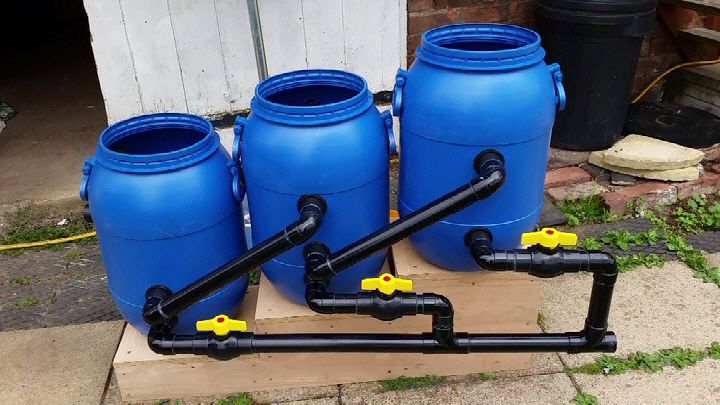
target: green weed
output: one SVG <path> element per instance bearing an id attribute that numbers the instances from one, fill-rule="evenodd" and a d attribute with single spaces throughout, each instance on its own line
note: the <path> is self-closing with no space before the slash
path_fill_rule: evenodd
<path id="1" fill-rule="evenodd" d="M 21 277 L 15 278 L 11 280 L 11 286 L 15 287 L 19 286 L 28 285 L 31 283 L 31 279 L 29 277 L 23 276 Z"/>
<path id="2" fill-rule="evenodd" d="M 22 299 L 14 303 L 13 306 L 17 307 L 18 308 L 24 308 L 34 306 L 38 304 L 39 300 L 35 298 L 29 298 L 27 299 Z"/>
<path id="3" fill-rule="evenodd" d="M 485 381 L 489 381 L 496 380 L 498 377 L 496 373 L 492 372 L 483 372 L 485 373 L 480 373 L 475 375 L 478 380 Z"/>
<path id="4" fill-rule="evenodd" d="M 443 376 L 429 375 L 428 376 L 418 377 L 411 377 L 401 376 L 397 378 L 385 380 L 379 382 L 384 391 L 394 391 L 411 389 L 436 385 L 446 381 L 447 377 Z"/>
<path id="5" fill-rule="evenodd" d="M 694 365 L 707 358 L 720 359 L 720 342 L 714 342 L 709 346 L 702 350 L 698 350 L 687 348 L 676 347 L 655 352 L 637 352 L 626 358 L 616 356 L 604 355 L 597 358 L 595 362 L 586 364 L 576 367 L 571 367 L 565 369 L 568 374 L 578 373 L 615 375 L 624 373 L 630 370 L 638 370 L 648 372 L 657 372 L 662 370 L 667 366 L 672 366 L 679 369 Z"/>
<path id="6" fill-rule="evenodd" d="M 582 196 L 573 199 L 569 198 L 565 198 L 559 205 L 559 209 L 568 217 L 568 225 L 575 226 L 582 224 L 608 222 L 619 218 L 617 215 L 611 214 L 604 204 L 603 200 L 598 194 L 587 196 Z"/>
<path id="7" fill-rule="evenodd" d="M 579 393 L 574 397 L 572 401 L 577 405 L 598 405 L 598 402 L 599 403 L 597 399 L 594 395 L 586 393 Z"/>
<path id="8" fill-rule="evenodd" d="M 646 268 L 661 267 L 667 262 L 667 257 L 655 254 L 640 253 L 635 255 L 621 257 L 623 256 L 616 257 L 619 272 L 625 272 L 633 270 L 641 266 L 645 266 Z"/>
<path id="9" fill-rule="evenodd" d="M 658 231 L 654 229 L 644 232 L 639 232 L 635 233 L 627 231 L 616 231 L 618 230 L 609 231 L 604 235 L 602 236 L 601 241 L 605 244 L 612 247 L 625 251 L 632 247 L 640 246 L 645 244 L 654 245 L 659 241 L 660 235 Z"/>
<path id="10" fill-rule="evenodd" d="M 541 329 L 545 330 L 546 328 L 547 319 L 543 313 L 539 312 L 537 315 L 537 324 Z"/>
<path id="11" fill-rule="evenodd" d="M 585 238 L 578 243 L 578 247 L 588 250 L 598 250 L 602 249 L 604 245 L 603 242 L 594 237 L 590 236 Z"/>
<path id="12" fill-rule="evenodd" d="M 226 399 L 221 399 L 217 401 L 217 405 L 253 405 L 253 400 L 251 395 L 246 393 L 241 393 L 241 394 L 225 398 Z"/>
<path id="13" fill-rule="evenodd" d="M 716 202 L 711 205 L 708 205 L 707 197 L 703 195 L 696 195 L 687 200 L 686 204 L 686 208 L 678 207 L 674 214 L 679 228 L 686 232 L 693 233 L 697 233 L 707 228 L 720 228 L 720 203 Z"/>
<path id="14" fill-rule="evenodd" d="M 76 250 L 72 250 L 65 253 L 64 258 L 69 261 L 78 260 L 83 258 L 87 256 L 86 252 Z"/>

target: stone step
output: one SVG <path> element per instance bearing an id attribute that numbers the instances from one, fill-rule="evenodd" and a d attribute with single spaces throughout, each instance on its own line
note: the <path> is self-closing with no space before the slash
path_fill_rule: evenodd
<path id="1" fill-rule="evenodd" d="M 660 2 L 673 5 L 684 8 L 689 9 L 703 13 L 712 14 L 720 14 L 720 1 L 716 0 L 660 0 Z"/>
<path id="2" fill-rule="evenodd" d="M 677 32 L 679 37 L 715 46 L 720 46 L 720 32 L 713 30 L 700 27 L 695 28 L 682 29 Z"/>

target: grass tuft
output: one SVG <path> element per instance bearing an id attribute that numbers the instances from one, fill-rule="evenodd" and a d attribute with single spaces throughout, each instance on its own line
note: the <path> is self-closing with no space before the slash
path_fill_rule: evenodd
<path id="1" fill-rule="evenodd" d="M 14 287 L 28 285 L 32 282 L 30 278 L 26 276 L 22 276 L 22 277 L 15 278 L 11 280 L 10 284 Z"/>
<path id="2" fill-rule="evenodd" d="M 598 401 L 596 397 L 594 395 L 586 393 L 579 393 L 572 400 L 574 404 L 579 405 L 598 405 Z"/>
<path id="3" fill-rule="evenodd" d="M 251 395 L 247 393 L 241 393 L 241 394 L 233 396 L 228 397 L 217 401 L 217 405 L 253 405 L 253 399 Z"/>
<path id="4" fill-rule="evenodd" d="M 384 380 L 379 382 L 384 391 L 394 391 L 412 389 L 437 385 L 445 381 L 448 378 L 444 376 L 428 375 L 429 376 L 417 377 L 411 377 L 401 376 L 397 378 Z"/>
<path id="5" fill-rule="evenodd" d="M 568 218 L 568 225 L 573 226 L 577 226 L 582 224 L 608 222 L 615 220 L 621 217 L 610 213 L 604 203 L 603 199 L 597 194 L 586 196 L 581 196 L 577 198 L 566 198 L 560 203 L 558 207 Z"/>
<path id="6" fill-rule="evenodd" d="M 13 306 L 17 307 L 18 308 L 23 308 L 35 306 L 39 304 L 39 300 L 35 298 L 28 298 L 26 299 L 22 299 L 14 303 Z"/>

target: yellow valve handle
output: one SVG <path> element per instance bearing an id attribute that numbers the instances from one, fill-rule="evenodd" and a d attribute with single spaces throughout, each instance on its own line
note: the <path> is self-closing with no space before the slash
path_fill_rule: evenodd
<path id="1" fill-rule="evenodd" d="M 521 239 L 521 244 L 534 245 L 539 244 L 542 246 L 549 248 L 555 248 L 560 245 L 569 246 L 573 246 L 577 244 L 577 235 L 573 233 L 560 232 L 553 228 L 542 228 L 540 231 L 523 233 Z"/>
<path id="2" fill-rule="evenodd" d="M 247 331 L 247 323 L 244 321 L 232 319 L 226 315 L 222 314 L 211 319 L 196 321 L 196 327 L 197 331 L 212 331 L 218 336 L 224 336 L 233 331 L 240 331 L 244 332 Z"/>
<path id="3" fill-rule="evenodd" d="M 361 287 L 364 290 L 379 290 L 382 294 L 390 295 L 396 291 L 401 291 L 408 292 L 412 291 L 413 285 L 412 280 L 397 278 L 388 273 L 385 273 L 376 278 L 367 278 L 362 280 Z"/>

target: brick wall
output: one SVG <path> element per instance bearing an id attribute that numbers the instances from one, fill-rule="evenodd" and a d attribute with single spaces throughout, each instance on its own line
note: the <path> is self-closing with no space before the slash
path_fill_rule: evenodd
<path id="1" fill-rule="evenodd" d="M 509 23 L 532 27 L 533 16 L 536 0 L 408 0 L 408 66 L 415 59 L 415 49 L 419 44 L 422 33 L 431 28 L 452 23 L 487 22 L 496 22 Z M 632 93 L 636 93 L 666 69 L 680 62 L 673 36 L 669 30 L 662 24 L 657 24 L 654 30 L 645 37 Z M 648 94 L 647 98 L 651 99 L 659 94 L 657 88 L 655 93 Z"/>

